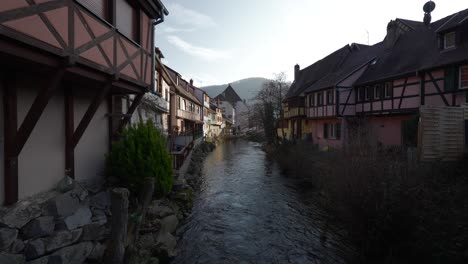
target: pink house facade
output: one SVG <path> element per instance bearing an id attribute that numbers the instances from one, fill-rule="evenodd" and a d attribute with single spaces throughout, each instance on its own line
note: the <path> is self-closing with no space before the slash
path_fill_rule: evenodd
<path id="1" fill-rule="evenodd" d="M 294 87 L 295 91 L 300 91 L 305 103 L 306 118 L 312 125 L 311 141 L 321 148 L 340 148 L 344 145 L 353 143 L 356 139 L 356 123 L 359 119 L 359 133 L 369 144 L 387 146 L 417 146 L 419 110 L 421 106 L 447 106 L 456 107 L 468 103 L 468 9 L 429 24 L 399 19 L 389 22 L 385 40 L 372 46 L 353 44 L 339 50 L 296 74 L 299 78 L 292 84 L 300 84 L 304 88 Z M 304 74 L 311 76 L 321 71 L 318 77 L 308 83 L 299 83 Z M 318 68 L 334 65 L 325 71 Z M 343 55 L 333 57 L 340 52 Z M 310 70 L 315 67 L 314 72 Z"/>

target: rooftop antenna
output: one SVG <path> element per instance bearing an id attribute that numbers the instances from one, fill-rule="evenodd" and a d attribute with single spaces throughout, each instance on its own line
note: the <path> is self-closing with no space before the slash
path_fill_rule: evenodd
<path id="1" fill-rule="evenodd" d="M 368 30 L 366 30 L 367 34 L 367 45 L 370 45 L 370 34 Z"/>
<path id="2" fill-rule="evenodd" d="M 429 26 L 431 22 L 431 12 L 433 12 L 436 6 L 436 5 L 433 1 L 429 1 L 424 5 L 423 9 L 425 13 L 424 18 L 424 24 L 427 26 Z"/>

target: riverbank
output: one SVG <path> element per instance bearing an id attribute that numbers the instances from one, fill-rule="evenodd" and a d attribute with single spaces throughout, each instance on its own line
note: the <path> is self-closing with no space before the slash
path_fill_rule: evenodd
<path id="1" fill-rule="evenodd" d="M 344 227 L 349 234 L 349 238 L 357 250 L 356 263 L 466 263 L 468 255 L 468 184 L 468 161 L 464 160 L 456 163 L 419 163 L 408 158 L 405 153 L 395 149 L 376 149 L 360 146 L 355 146 L 345 151 L 337 151 L 321 152 L 312 144 L 303 143 L 299 144 L 285 144 L 270 152 L 271 156 L 275 158 L 286 175 L 308 183 L 309 192 L 317 197 L 321 207 L 336 219 L 337 224 Z"/>
<path id="2" fill-rule="evenodd" d="M 143 263 L 147 264 L 162 263 L 170 263 L 171 259 L 177 255 L 177 244 L 176 229 L 183 220 L 190 215 L 193 203 L 194 182 L 195 176 L 191 175 L 199 175 L 204 158 L 215 148 L 214 143 L 207 142 L 203 142 L 193 150 L 188 170 L 185 175 L 179 175 L 174 184 L 172 192 L 163 199 L 156 200 L 152 200 L 148 208 L 140 230 L 140 236 L 132 249 L 132 255 L 127 263 L 134 264 L 138 264 Z"/>

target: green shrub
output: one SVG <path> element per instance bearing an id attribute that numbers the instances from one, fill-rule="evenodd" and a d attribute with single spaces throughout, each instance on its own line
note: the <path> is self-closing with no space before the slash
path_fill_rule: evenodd
<path id="1" fill-rule="evenodd" d="M 145 123 L 141 123 L 128 127 L 122 132 L 120 140 L 112 145 L 112 149 L 107 158 L 108 168 L 108 174 L 118 178 L 128 188 L 134 193 L 139 192 L 146 177 L 155 177 L 155 195 L 161 197 L 169 193 L 172 188 L 173 182 L 171 158 L 166 148 L 166 140 L 160 132 L 151 121 Z"/>

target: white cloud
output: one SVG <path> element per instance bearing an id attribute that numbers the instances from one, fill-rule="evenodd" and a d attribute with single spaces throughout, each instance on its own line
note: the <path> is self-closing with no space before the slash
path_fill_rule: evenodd
<path id="1" fill-rule="evenodd" d="M 192 32 L 196 30 L 193 28 L 179 28 L 168 26 L 161 28 L 161 30 L 165 33 L 169 33 L 186 32 Z"/>
<path id="2" fill-rule="evenodd" d="M 198 29 L 215 27 L 217 25 L 213 19 L 209 16 L 194 10 L 185 7 L 180 4 L 176 3 L 168 4 L 168 9 L 170 13 L 167 20 L 170 24 L 175 26 L 162 26 L 163 30 L 169 33 L 174 32 L 178 32 L 182 31 L 187 32 L 194 31 Z"/>
<path id="3" fill-rule="evenodd" d="M 232 56 L 227 52 L 193 45 L 174 35 L 171 35 L 167 37 L 168 42 L 175 46 L 184 52 L 192 56 L 202 59 L 210 61 L 218 60 L 223 59 L 228 59 Z"/>

